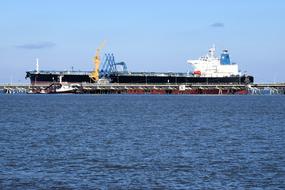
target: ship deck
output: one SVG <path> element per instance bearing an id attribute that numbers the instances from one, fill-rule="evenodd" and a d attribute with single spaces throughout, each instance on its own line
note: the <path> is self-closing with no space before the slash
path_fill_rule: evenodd
<path id="1" fill-rule="evenodd" d="M 176 72 L 112 72 L 112 75 L 129 76 L 167 76 L 184 77 L 193 77 L 194 75 L 190 73 Z M 34 74 L 38 74 L 51 75 L 49 74 L 58 75 L 90 75 L 92 71 L 62 71 L 50 70 L 40 71 L 38 72 L 34 70 L 32 71 L 27 71 L 27 73 Z"/>
<path id="2" fill-rule="evenodd" d="M 38 74 L 51 75 L 49 74 L 58 75 L 88 75 L 92 72 L 90 71 L 67 71 L 69 70 L 64 71 L 48 70 L 36 72 L 38 71 L 34 70 L 32 71 L 27 71 L 26 73 L 34 74 Z"/>

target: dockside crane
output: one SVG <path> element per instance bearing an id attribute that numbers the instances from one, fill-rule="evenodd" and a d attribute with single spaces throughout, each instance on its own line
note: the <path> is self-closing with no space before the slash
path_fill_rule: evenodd
<path id="1" fill-rule="evenodd" d="M 93 57 L 94 69 L 91 73 L 89 77 L 95 82 L 97 82 L 99 79 L 99 70 L 101 62 L 100 58 L 100 54 L 101 50 L 105 45 L 105 42 L 102 42 L 98 48 L 97 48 L 95 56 Z"/>
<path id="2" fill-rule="evenodd" d="M 109 77 L 111 73 L 115 72 L 128 73 L 127 66 L 125 62 L 115 62 L 115 58 L 113 54 L 111 53 L 106 53 L 105 55 L 105 59 L 103 64 L 101 68 L 100 69 L 100 73 L 99 78 L 104 77 L 108 78 Z M 120 66 L 122 69 L 123 70 L 119 70 Z"/>

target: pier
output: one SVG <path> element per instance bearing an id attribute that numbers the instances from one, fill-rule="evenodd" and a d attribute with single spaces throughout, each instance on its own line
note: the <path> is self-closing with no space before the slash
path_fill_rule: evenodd
<path id="1" fill-rule="evenodd" d="M 111 83 L 107 84 L 85 83 L 80 84 L 76 84 L 76 87 L 73 93 L 82 94 L 253 94 L 257 95 L 268 94 L 272 95 L 275 94 L 285 94 L 285 83 L 252 84 L 245 85 L 243 84 L 129 84 Z M 43 94 L 56 93 L 55 89 L 52 85 L 48 84 L 44 85 L 18 84 L 0 84 L 0 93 L 11 94 Z M 59 85 L 58 83 L 55 85 Z"/>

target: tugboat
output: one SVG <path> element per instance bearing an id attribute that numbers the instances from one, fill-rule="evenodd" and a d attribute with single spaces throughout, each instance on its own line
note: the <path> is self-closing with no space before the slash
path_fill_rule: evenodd
<path id="1" fill-rule="evenodd" d="M 80 85 L 78 84 L 73 84 L 62 82 L 62 76 L 60 76 L 60 81 L 58 85 L 54 85 L 54 89 L 53 88 L 49 88 L 54 90 L 51 90 L 50 89 L 49 93 L 76 93 L 76 92 L 80 87 Z"/>
<path id="2" fill-rule="evenodd" d="M 77 84 L 63 84 L 61 83 L 58 89 L 57 87 L 53 93 L 74 93 L 78 90 L 80 86 Z"/>

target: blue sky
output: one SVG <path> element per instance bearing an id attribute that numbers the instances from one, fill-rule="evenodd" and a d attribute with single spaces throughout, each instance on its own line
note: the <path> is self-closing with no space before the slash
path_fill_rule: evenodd
<path id="1" fill-rule="evenodd" d="M 237 1 L 219 0 L 179 0 L 175 1 L 159 0 L 153 1 L 149 0 L 139 1 L 123 0 L 119 1 L 113 0 L 98 1 L 94 0 L 50 0 L 46 1 L 30 0 L 10 0 L 0 2 L 0 82 L 29 82 L 24 79 L 26 71 L 35 69 L 35 59 L 39 57 L 41 70 L 64 70 L 73 68 L 79 70 L 89 70 L 93 68 L 92 59 L 96 49 L 102 41 L 106 40 L 106 45 L 102 52 L 114 52 L 117 61 L 125 61 L 130 71 L 173 71 L 186 72 L 192 68 L 186 63 L 187 59 L 194 58 L 204 55 L 212 44 L 216 44 L 217 50 L 220 51 L 224 48 L 229 48 L 232 61 L 239 64 L 240 70 L 256 76 L 256 82 L 285 82 L 285 57 L 283 52 L 285 43 L 285 1 L 281 0 L 241 0 Z"/>

